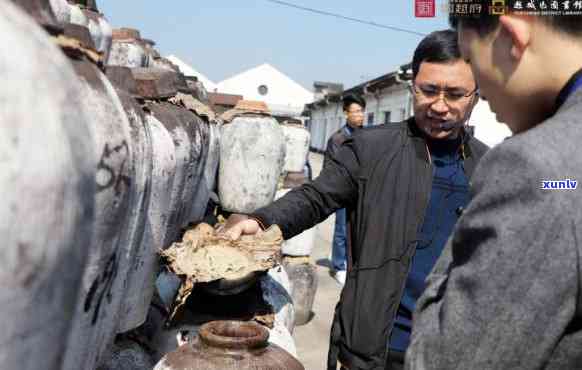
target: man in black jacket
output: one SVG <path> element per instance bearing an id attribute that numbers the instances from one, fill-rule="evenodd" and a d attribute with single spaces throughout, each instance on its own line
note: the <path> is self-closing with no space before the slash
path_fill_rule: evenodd
<path id="1" fill-rule="evenodd" d="M 470 136 L 463 127 L 478 99 L 476 85 L 469 65 L 460 57 L 456 34 L 452 31 L 438 31 L 429 35 L 418 45 L 413 58 L 413 73 L 414 117 L 399 124 L 382 125 L 361 129 L 343 144 L 316 180 L 293 191 L 273 204 L 246 216 L 236 215 L 229 218 L 226 228 L 231 237 L 238 238 L 241 233 L 252 234 L 269 225 L 277 224 L 287 239 L 324 220 L 336 210 L 345 207 L 349 214 L 351 247 L 348 254 L 348 276 L 336 309 L 331 331 L 328 368 L 336 370 L 338 360 L 346 370 L 401 369 L 411 330 L 411 316 L 418 298 L 424 290 L 424 281 L 439 255 L 460 213 L 469 200 L 469 180 L 479 159 L 488 148 Z"/>
<path id="2" fill-rule="evenodd" d="M 333 134 L 328 141 L 324 161 L 324 167 L 328 164 L 344 142 L 357 130 L 363 127 L 364 119 L 364 113 L 366 105 L 365 101 L 359 96 L 350 93 L 343 98 L 343 111 L 346 117 L 346 124 Z M 331 268 L 330 272 L 333 278 L 343 286 L 345 284 L 347 264 L 347 256 L 346 252 L 347 244 L 347 222 L 346 209 L 342 208 L 336 212 L 331 255 Z"/>

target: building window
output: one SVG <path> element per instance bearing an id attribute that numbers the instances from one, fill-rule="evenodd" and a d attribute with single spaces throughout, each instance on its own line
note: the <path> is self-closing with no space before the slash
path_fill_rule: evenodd
<path id="1" fill-rule="evenodd" d="M 383 123 L 386 124 L 390 123 L 391 121 L 391 111 L 384 111 L 384 119 Z"/>
<path id="2" fill-rule="evenodd" d="M 367 125 L 370 126 L 374 124 L 374 113 L 368 113 L 367 118 Z"/>
<path id="3" fill-rule="evenodd" d="M 268 87 L 265 85 L 261 85 L 258 87 L 258 91 L 260 95 L 264 96 L 268 94 Z"/>

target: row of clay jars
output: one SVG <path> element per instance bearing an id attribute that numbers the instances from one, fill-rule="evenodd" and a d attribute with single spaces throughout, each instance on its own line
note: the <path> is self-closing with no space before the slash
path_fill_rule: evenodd
<path id="1" fill-rule="evenodd" d="M 83 108 L 82 87 L 67 59 L 52 42 L 46 32 L 22 9 L 29 10 L 53 32 L 58 28 L 50 19 L 51 13 L 33 3 L 1 1 L 0 6 L 0 33 L 4 39 L 0 46 L 0 73 L 2 81 L 0 85 L 0 141 L 0 189 L 4 204 L 0 212 L 0 233 L 3 243 L 0 253 L 0 277 L 2 284 L 0 291 L 0 363 L 3 368 L 29 370 L 37 369 L 58 370 L 61 366 L 87 255 L 94 233 L 95 179 L 94 132 L 90 127 L 91 118 Z"/>
<path id="2" fill-rule="evenodd" d="M 127 260 L 132 247 L 128 213 L 132 196 L 130 187 L 134 173 L 132 152 L 130 146 L 129 125 L 118 98 L 110 84 L 97 67 L 92 63 L 98 55 L 95 51 L 87 30 L 81 27 L 76 28 L 71 25 L 58 41 L 63 42 L 63 38 L 77 41 L 76 46 L 68 43 L 65 49 L 69 54 L 81 87 L 78 95 L 83 103 L 82 107 L 86 110 L 87 123 L 93 136 L 94 151 L 92 156 L 96 163 L 95 183 L 96 189 L 93 200 L 95 201 L 95 217 L 92 227 L 92 240 L 87 244 L 88 260 L 82 277 L 80 294 L 77 298 L 76 308 L 71 311 L 73 320 L 64 361 L 64 368 L 75 368 L 81 362 L 91 368 L 109 344 L 109 338 L 115 334 L 117 313 L 121 300 L 120 292 L 123 288 L 125 278 L 129 264 Z M 46 2 L 30 0 L 18 3 L 33 16 L 42 15 L 49 19 L 51 11 Z M 53 26 L 48 28 L 54 33 L 57 27 Z M 38 23 L 45 24 L 46 18 Z"/>
<path id="3" fill-rule="evenodd" d="M 183 227 L 193 221 L 190 217 L 197 188 L 201 182 L 203 175 L 209 139 L 208 137 L 209 125 L 193 112 L 167 101 L 179 92 L 173 80 L 181 77 L 177 74 L 169 71 L 151 68 L 133 70 L 136 78 L 144 83 L 151 81 L 159 85 L 153 90 L 141 92 L 146 96 L 145 108 L 149 111 L 151 116 L 161 123 L 170 135 L 174 144 L 174 155 L 176 163 L 172 187 L 170 193 L 170 203 L 168 217 L 167 230 L 163 246 L 166 247 L 178 239 Z M 205 209 L 208 199 L 201 202 L 195 206 Z"/>
<path id="4" fill-rule="evenodd" d="M 142 250 L 144 206 L 147 195 L 147 169 L 141 165 L 147 163 L 147 138 L 138 117 L 130 121 L 124 111 L 122 103 L 111 85 L 95 64 L 87 56 L 98 55 L 84 52 L 95 49 L 88 32 L 84 27 L 65 25 L 67 39 L 77 41 L 82 48 L 72 48 L 68 45 L 68 51 L 82 87 L 79 95 L 84 102 L 83 107 L 87 108 L 88 124 L 94 135 L 94 141 L 97 147 L 94 157 L 97 171 L 95 179 L 97 184 L 96 203 L 96 217 L 93 227 L 95 231 L 89 249 L 89 260 L 82 281 L 82 287 L 74 317 L 68 349 L 65 355 L 65 368 L 75 368 L 80 362 L 92 369 L 110 345 L 117 332 L 123 305 L 125 301 L 124 292 L 131 279 L 127 272 L 133 272 L 132 265 Z M 150 242 L 150 249 L 144 252 L 152 259 L 155 255 Z M 37 4 L 30 9 L 43 8 Z M 154 275 L 151 267 L 148 276 Z"/>
<path id="5" fill-rule="evenodd" d="M 130 67 L 145 80 L 157 81 L 159 92 L 154 88 L 144 92 L 148 101 L 146 106 L 156 120 L 166 126 L 176 144 L 176 160 L 178 172 L 175 176 L 171 199 L 171 216 L 168 223 L 170 228 L 166 242 L 174 241 L 181 229 L 190 222 L 199 220 L 203 216 L 210 194 L 209 189 L 213 186 L 217 165 L 217 143 L 216 126 L 202 119 L 193 112 L 168 102 L 167 99 L 173 97 L 178 93 L 192 94 L 192 90 L 188 87 L 186 79 L 172 63 L 160 57 L 153 47 L 153 42 L 141 39 L 139 31 L 126 28 L 114 30 L 114 45 L 109 58 L 110 65 Z M 196 189 L 193 198 L 189 198 L 193 189 Z M 172 78 L 175 85 L 173 89 L 169 87 L 172 83 Z M 187 163 L 191 168 L 183 166 Z M 201 169 L 205 175 L 200 175 Z M 176 118 L 181 122 L 175 123 Z M 196 164 L 195 169 L 190 165 Z"/>
<path id="6" fill-rule="evenodd" d="M 113 30 L 113 44 L 108 63 L 111 65 L 135 68 L 137 73 L 144 74 L 161 74 L 156 69 L 162 69 L 175 73 L 178 92 L 192 95 L 199 100 L 207 100 L 207 96 L 203 87 L 196 84 L 192 85 L 187 77 L 183 76 L 173 64 L 166 59 L 160 57 L 154 47 L 155 43 L 149 40 L 142 39 L 138 30 L 126 28 Z M 206 204 L 214 187 L 218 167 L 220 131 L 216 122 L 197 122 L 197 126 L 202 126 L 203 142 L 209 145 L 202 145 L 201 161 L 197 162 L 204 165 L 204 175 L 196 189 L 196 193 L 189 218 L 191 220 L 199 220 L 204 214 L 206 208 L 199 206 Z M 161 91 L 161 97 L 166 98 L 168 91 Z M 147 67 L 152 69 L 139 69 Z"/>
<path id="7" fill-rule="evenodd" d="M 154 162 L 151 158 L 153 141 L 148 139 L 148 119 L 132 105 L 131 99 L 119 89 L 117 94 L 125 97 L 120 105 L 125 107 L 125 112 L 128 117 L 132 159 L 134 173 L 126 175 L 132 185 L 126 223 L 119 223 L 127 233 L 121 240 L 126 241 L 118 246 L 116 261 L 108 259 L 99 278 L 103 282 L 112 262 L 118 271 L 108 293 L 110 300 L 106 306 L 101 306 L 101 317 L 93 316 L 90 328 L 87 313 L 87 301 L 92 294 L 94 285 L 90 286 L 82 300 L 85 317 L 80 326 L 74 326 L 68 353 L 65 360 L 65 368 L 74 368 L 74 364 L 83 363 L 93 366 L 102 361 L 113 340 L 115 334 L 129 330 L 141 324 L 144 320 L 153 290 L 153 279 L 155 275 L 155 251 L 162 246 L 166 246 L 176 240 L 182 227 L 192 221 L 189 217 L 199 183 L 203 173 L 204 151 L 208 147 L 207 136 L 204 131 L 207 126 L 191 112 L 166 101 L 159 95 L 145 104 L 151 115 L 161 123 L 166 134 L 162 133 L 162 140 L 169 136 L 170 140 L 163 143 L 171 147 L 170 154 L 175 160 L 175 167 L 170 169 L 173 175 L 171 184 L 158 181 L 167 188 L 158 191 L 171 193 L 169 204 L 153 207 L 159 209 L 164 208 L 165 214 L 147 212 L 151 204 L 159 201 L 145 190 L 152 186 L 148 180 L 152 171 L 151 167 L 143 167 Z M 165 224 L 164 236 L 149 234 L 144 229 L 147 224 Z M 86 69 L 95 69 L 86 62 L 73 62 L 81 67 L 80 77 L 89 80 Z M 156 75 L 156 71 L 136 71 L 138 86 L 144 76 L 148 83 L 152 73 Z M 103 164 L 106 169 L 116 168 L 113 164 Z M 103 150 L 113 154 L 117 149 Z M 115 96 L 109 96 L 109 101 L 115 101 Z M 201 202 L 199 207 L 205 208 L 206 203 Z M 107 131 L 114 131 L 115 127 L 109 127 Z M 95 104 L 97 108 L 107 104 Z M 121 145 L 114 146 L 121 151 Z M 161 220 L 165 215 L 167 223 Z M 105 262 L 101 256 L 98 262 Z M 161 70 L 161 75 L 169 73 Z M 143 99 L 152 97 L 139 96 Z"/>
<path id="8" fill-rule="evenodd" d="M 128 280 L 127 273 L 131 266 L 130 262 L 141 242 L 135 238 L 142 222 L 132 219 L 132 213 L 127 209 L 140 209 L 145 202 L 143 189 L 148 185 L 139 185 L 139 177 L 146 179 L 148 175 L 139 175 L 148 169 L 138 168 L 139 151 L 134 145 L 147 147 L 147 143 L 135 143 L 131 140 L 137 137 L 148 138 L 138 132 L 141 127 L 137 119 L 132 126 L 124 111 L 122 103 L 111 85 L 90 58 L 79 50 L 67 50 L 81 83 L 79 96 L 85 104 L 89 130 L 94 135 L 92 142 L 97 145 L 94 155 L 97 171 L 95 178 L 97 189 L 95 196 L 97 216 L 92 226 L 94 233 L 90 245 L 88 266 L 82 280 L 83 284 L 77 306 L 69 347 L 65 356 L 65 368 L 75 368 L 80 362 L 91 369 L 108 346 L 115 331 L 116 316 L 120 311 L 121 299 Z M 174 195 L 182 200 L 177 210 L 170 207 L 170 214 L 177 212 L 174 225 L 184 225 L 186 216 L 193 212 L 190 208 L 193 190 Z M 167 132 L 169 126 L 192 127 L 192 118 L 183 110 L 175 113 L 180 117 L 159 117 L 166 121 L 164 126 Z M 82 27 L 67 26 L 67 37 L 78 40 L 85 49 L 93 48 Z M 191 180 L 193 171 L 184 171 L 187 178 L 177 182 L 187 189 L 196 189 L 195 182 Z M 195 141 L 191 140 L 192 159 L 201 157 Z M 165 101 L 151 102 L 164 106 Z M 202 161 L 198 160 L 196 168 L 200 169 Z M 156 111 L 148 105 L 154 117 Z M 157 114 L 164 116 L 164 108 Z M 181 166 L 176 157 L 176 168 Z M 183 163 L 190 167 L 193 162 Z M 204 140 L 204 135 L 199 135 L 200 140 Z M 173 108 L 167 107 L 170 114 Z"/>
<path id="9" fill-rule="evenodd" d="M 152 68 L 134 68 L 133 72 L 136 77 L 144 107 L 147 112 L 146 119 L 151 128 L 165 132 L 173 149 L 174 168 L 172 172 L 172 183 L 165 194 L 167 202 L 167 218 L 164 222 L 165 228 L 165 236 L 161 246 L 166 247 L 178 239 L 180 232 L 187 224 L 199 221 L 204 215 L 210 196 L 208 185 L 214 182 L 218 164 L 216 148 L 218 137 L 211 131 L 217 128 L 193 112 L 170 101 L 178 93 L 184 93 L 188 92 L 183 76 L 172 71 Z M 160 140 L 165 135 L 157 135 Z"/>
<path id="10" fill-rule="evenodd" d="M 168 245 L 176 239 L 181 230 L 187 223 L 198 220 L 192 217 L 191 209 L 205 210 L 208 199 L 196 199 L 195 195 L 200 187 L 208 146 L 208 125 L 190 111 L 164 101 L 169 97 L 175 95 L 179 86 L 186 86 L 174 72 L 158 71 L 151 69 L 134 69 L 130 76 L 137 78 L 135 95 L 142 105 L 141 115 L 126 104 L 126 112 L 129 117 L 140 117 L 141 122 L 145 122 L 145 131 L 150 139 L 150 153 L 153 157 L 152 161 L 143 161 L 154 165 L 150 170 L 152 182 L 145 189 L 151 188 L 151 193 L 143 192 L 149 196 L 146 207 L 135 207 L 139 212 L 147 217 L 141 247 L 135 248 L 131 258 L 130 271 L 125 284 L 125 294 L 118 322 L 118 332 L 125 332 L 138 326 L 144 322 L 153 292 L 156 267 L 155 251 Z M 148 90 L 149 84 L 153 81 L 154 85 L 164 79 L 171 81 L 159 89 Z M 124 67 L 110 67 L 110 74 L 123 71 Z M 131 78 L 120 79 L 127 85 Z M 110 55 L 116 55 L 114 49 Z"/>
<path id="11" fill-rule="evenodd" d="M 145 121 L 151 137 L 154 160 L 153 181 L 150 203 L 147 214 L 149 218 L 144 238 L 153 240 L 152 244 L 160 248 L 166 247 L 177 238 L 180 231 L 189 222 L 198 221 L 203 214 L 209 197 L 201 198 L 196 196 L 202 187 L 203 174 L 209 149 L 209 124 L 192 112 L 167 101 L 178 93 L 179 87 L 185 86 L 180 76 L 173 72 L 147 68 L 108 67 L 109 72 L 126 70 L 130 72 L 136 85 L 136 94 L 142 105 Z M 150 267 L 147 274 L 133 274 L 128 281 L 124 308 L 120 321 L 119 332 L 125 332 L 138 326 L 144 321 L 152 294 L 154 273 Z M 155 265 L 155 261 L 150 258 L 145 261 L 143 256 L 136 256 L 136 261 L 146 262 L 149 267 Z M 149 283 L 144 287 L 143 279 Z M 193 214 L 195 209 L 198 219 Z M 117 52 L 112 51 L 112 57 Z"/>
<path id="12" fill-rule="evenodd" d="M 189 223 L 198 221 L 203 217 L 210 195 L 206 183 L 213 183 L 217 167 L 217 160 L 207 161 L 212 155 L 217 137 L 211 133 L 211 125 L 192 112 L 169 102 L 168 98 L 174 97 L 178 92 L 190 93 L 183 75 L 177 73 L 175 68 L 158 69 L 148 68 L 153 60 L 159 59 L 159 55 L 153 48 L 154 42 L 143 40 L 137 30 L 125 28 L 113 31 L 113 46 L 108 59 L 109 71 L 118 68 L 131 68 L 132 74 L 136 79 L 136 95 L 141 102 L 147 128 L 150 133 L 154 158 L 153 185 L 147 214 L 146 231 L 144 243 L 150 241 L 158 249 L 166 247 L 176 240 L 184 227 Z M 145 319 L 153 291 L 152 279 L 156 277 L 151 268 L 155 262 L 148 253 L 135 256 L 135 273 L 128 278 L 124 307 L 119 322 L 119 332 L 125 332 L 139 326 Z M 142 248 L 138 251 L 145 251 L 149 248 Z"/>

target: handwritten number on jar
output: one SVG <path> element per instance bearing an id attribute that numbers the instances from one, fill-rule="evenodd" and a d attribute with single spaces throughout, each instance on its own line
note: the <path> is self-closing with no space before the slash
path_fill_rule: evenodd
<path id="1" fill-rule="evenodd" d="M 122 192 L 122 185 L 125 184 L 126 188 L 130 186 L 131 180 L 128 176 L 124 175 L 125 168 L 129 155 L 129 147 L 126 141 L 124 139 L 119 146 L 114 146 L 111 150 L 108 143 L 105 144 L 102 155 L 97 167 L 97 174 L 96 179 L 97 187 L 97 191 L 101 192 L 109 188 L 113 187 L 117 196 Z M 115 161 L 115 156 L 118 155 L 122 160 L 120 161 L 119 168 L 115 169 L 111 163 Z"/>

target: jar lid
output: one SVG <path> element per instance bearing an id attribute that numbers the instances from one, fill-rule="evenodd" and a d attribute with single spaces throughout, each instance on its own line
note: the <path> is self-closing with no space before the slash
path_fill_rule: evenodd
<path id="1" fill-rule="evenodd" d="M 265 102 L 259 101 L 244 100 L 240 100 L 236 105 L 234 109 L 256 113 L 262 113 L 269 114 L 270 112 Z"/>
<path id="2" fill-rule="evenodd" d="M 113 29 L 112 36 L 113 40 L 126 40 L 130 41 L 141 40 L 141 38 L 140 31 L 136 29 L 130 28 L 116 28 L 118 29 Z"/>
<path id="3" fill-rule="evenodd" d="M 178 91 L 175 84 L 176 77 L 174 72 L 168 70 L 157 68 L 134 68 L 131 70 L 136 81 L 138 95 L 145 99 L 166 99 L 175 96 Z"/>
<path id="4" fill-rule="evenodd" d="M 137 87 L 137 83 L 135 78 L 130 68 L 121 66 L 106 66 L 106 75 L 113 85 L 127 92 L 134 97 L 140 97 Z"/>

